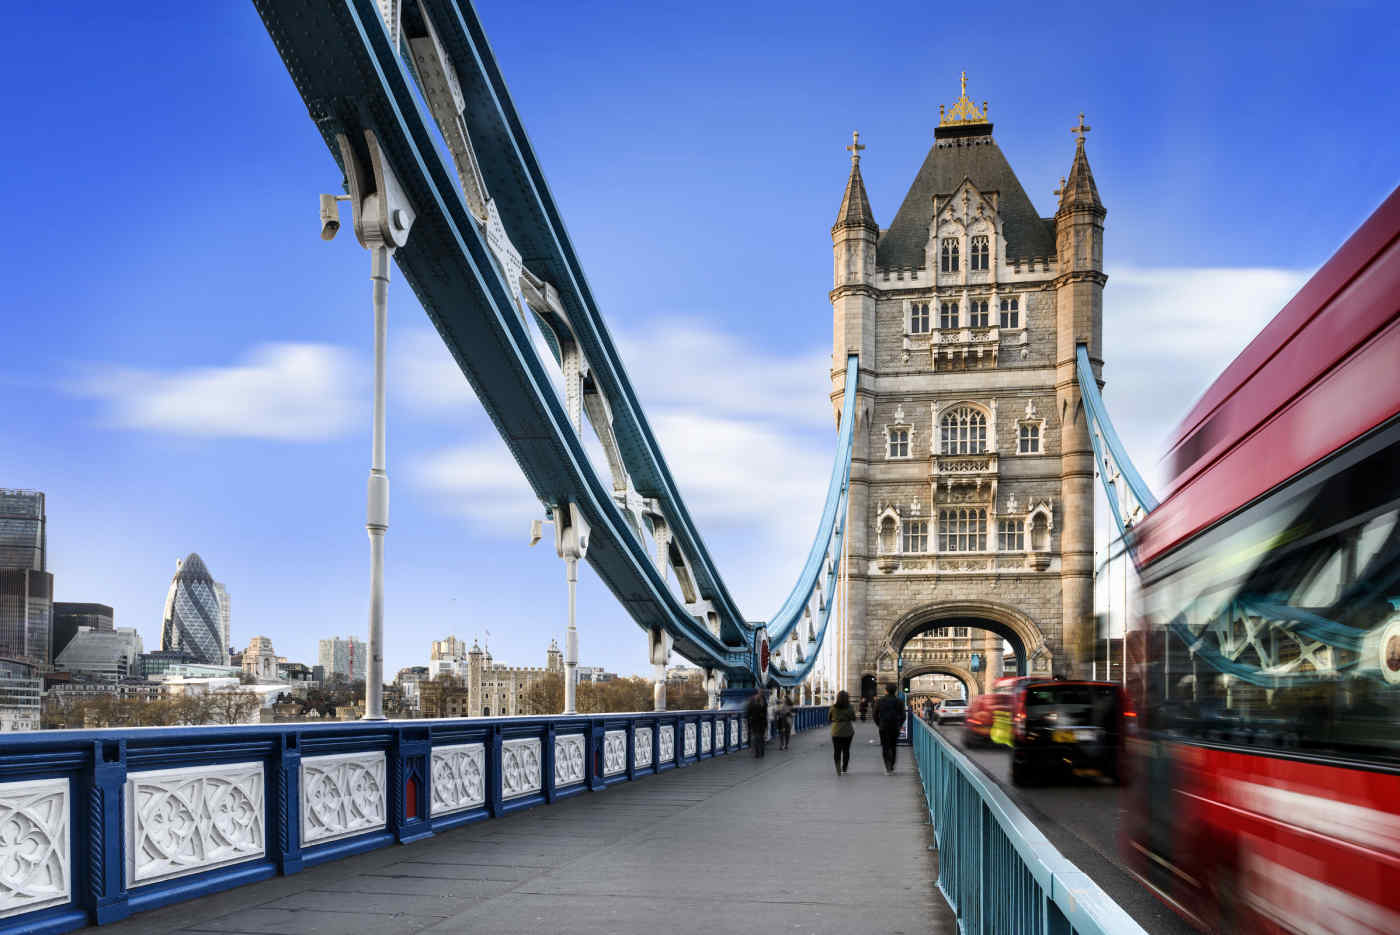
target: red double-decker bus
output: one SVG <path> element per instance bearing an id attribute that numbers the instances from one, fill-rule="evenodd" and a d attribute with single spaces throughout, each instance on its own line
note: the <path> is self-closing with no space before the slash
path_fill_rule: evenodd
<path id="1" fill-rule="evenodd" d="M 1141 564 L 1141 607 L 1128 638 L 1128 679 L 1141 727 L 1131 746 L 1136 807 L 1124 841 L 1136 873 L 1201 928 L 1213 931 L 1400 933 L 1400 192 L 1398 188 L 1210 387 L 1174 435 L 1167 457 L 1174 477 L 1167 498 L 1130 535 Z"/>

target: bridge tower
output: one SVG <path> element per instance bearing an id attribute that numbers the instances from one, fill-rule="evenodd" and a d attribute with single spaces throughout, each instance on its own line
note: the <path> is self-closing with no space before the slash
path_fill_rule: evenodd
<path id="1" fill-rule="evenodd" d="M 999 674 L 1001 639 L 1010 641 L 1023 672 L 1087 674 L 1092 654 L 1093 459 L 1075 380 L 1075 346 L 1084 342 L 1097 372 L 1101 365 L 1103 208 L 1085 155 L 1082 115 L 1073 160 L 1054 217 L 1040 217 L 993 137 L 985 102 L 980 109 L 967 97 L 964 74 L 961 95 L 950 109 L 942 107 L 932 146 L 888 228 L 879 228 L 864 185 L 859 135 L 852 141 L 850 173 L 832 235 L 834 243 L 832 405 L 841 413 L 847 353 L 858 353 L 860 369 L 850 490 L 849 562 L 845 622 L 836 629 L 840 686 L 856 695 L 913 673 L 942 673 L 968 682 L 970 656 L 977 652 L 987 664 L 968 689 L 974 694 Z M 973 634 L 952 653 L 946 638 L 964 626 Z"/>

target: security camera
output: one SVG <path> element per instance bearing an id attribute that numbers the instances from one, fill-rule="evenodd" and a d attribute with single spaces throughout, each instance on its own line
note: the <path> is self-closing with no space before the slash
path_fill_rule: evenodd
<path id="1" fill-rule="evenodd" d="M 320 203 L 321 238 L 326 241 L 332 240 L 336 235 L 341 225 L 337 201 L 347 196 L 338 196 L 331 194 L 320 194 Z"/>
<path id="2" fill-rule="evenodd" d="M 536 519 L 531 522 L 530 539 L 529 545 L 532 547 L 538 543 L 542 537 L 542 520 Z"/>

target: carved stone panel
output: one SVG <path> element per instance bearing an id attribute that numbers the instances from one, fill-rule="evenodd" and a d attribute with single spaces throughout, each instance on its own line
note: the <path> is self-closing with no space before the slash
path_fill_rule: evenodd
<path id="1" fill-rule="evenodd" d="M 739 745 L 739 727 L 737 718 L 729 720 L 729 746 L 734 747 Z"/>
<path id="2" fill-rule="evenodd" d="M 675 758 L 675 741 L 673 725 L 666 725 L 659 728 L 658 741 L 658 763 L 671 763 Z"/>
<path id="3" fill-rule="evenodd" d="M 71 846 L 69 828 L 69 780 L 64 778 L 0 783 L 0 918 L 68 903 L 71 898 Z"/>
<path id="4" fill-rule="evenodd" d="M 604 737 L 603 764 L 603 776 L 611 776 L 625 771 L 627 767 L 626 752 L 627 744 L 626 729 L 606 730 Z"/>
<path id="5" fill-rule="evenodd" d="M 554 769 L 554 788 L 557 789 L 583 782 L 585 775 L 585 736 L 580 733 L 556 735 L 554 745 L 555 764 Z"/>
<path id="6" fill-rule="evenodd" d="M 502 746 L 502 799 L 508 799 L 542 791 L 541 765 L 541 740 L 537 738 L 519 738 L 503 741 Z M 558 773 L 558 764 L 556 759 L 556 778 Z"/>
<path id="7" fill-rule="evenodd" d="M 126 886 L 134 887 L 262 857 L 265 851 L 264 802 L 264 765 L 256 762 L 133 772 L 128 775 L 125 788 L 126 812 L 125 832 Z"/>
<path id="8" fill-rule="evenodd" d="M 651 766 L 652 760 L 653 731 L 651 727 L 637 727 L 634 732 L 634 768 L 642 768 Z"/>
<path id="9" fill-rule="evenodd" d="M 749 729 L 746 721 L 742 721 L 740 724 L 740 732 L 741 744 L 747 744 L 749 739 Z"/>
<path id="10" fill-rule="evenodd" d="M 384 751 L 304 757 L 301 761 L 301 838 L 303 846 L 326 842 L 386 827 L 387 762 Z"/>
<path id="11" fill-rule="evenodd" d="M 711 751 L 712 747 L 712 724 L 709 720 L 700 723 L 700 749 L 701 753 L 707 753 Z"/>
<path id="12" fill-rule="evenodd" d="M 431 754 L 431 815 L 439 816 L 483 805 L 485 801 L 485 746 L 480 742 L 434 747 Z"/>
<path id="13" fill-rule="evenodd" d="M 697 725 L 693 722 L 687 722 L 684 727 L 683 756 L 689 758 L 695 757 L 697 750 Z"/>

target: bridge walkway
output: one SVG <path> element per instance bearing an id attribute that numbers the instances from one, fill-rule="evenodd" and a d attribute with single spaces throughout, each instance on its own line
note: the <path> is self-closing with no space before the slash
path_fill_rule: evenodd
<path id="1" fill-rule="evenodd" d="M 954 918 L 935 886 L 938 864 L 920 785 L 908 747 L 902 747 L 895 777 L 884 776 L 873 726 L 859 723 L 848 775 L 835 776 L 825 728 L 797 734 L 786 753 L 770 745 L 766 758 L 756 759 L 746 750 L 633 782 L 445 832 L 409 846 L 385 848 L 136 915 L 117 924 L 81 930 L 92 935 L 170 935 L 174 933 L 222 933 L 228 935 L 335 935 L 482 932 L 510 935 L 567 929 L 573 935 L 790 931 L 806 933 L 956 933 Z"/>

